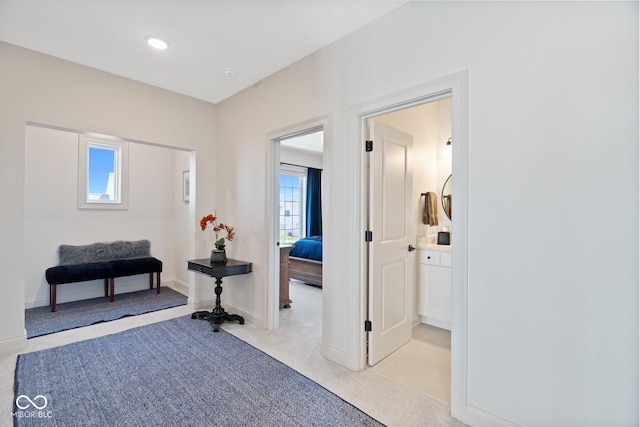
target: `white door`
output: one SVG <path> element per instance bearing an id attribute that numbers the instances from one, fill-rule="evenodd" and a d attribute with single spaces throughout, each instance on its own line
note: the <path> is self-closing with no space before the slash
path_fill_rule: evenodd
<path id="1" fill-rule="evenodd" d="M 369 129 L 369 139 L 373 141 L 373 148 L 369 158 L 369 229 L 372 233 L 372 240 L 369 244 L 369 319 L 371 323 L 371 331 L 369 335 L 368 362 L 372 366 L 409 341 L 412 333 L 413 297 L 413 273 L 416 253 L 408 250 L 413 241 L 413 197 L 412 188 L 413 174 L 411 162 L 413 137 L 406 133 L 371 119 Z"/>

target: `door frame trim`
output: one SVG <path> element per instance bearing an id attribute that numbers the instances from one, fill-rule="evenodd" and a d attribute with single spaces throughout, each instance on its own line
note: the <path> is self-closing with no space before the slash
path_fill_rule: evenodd
<path id="1" fill-rule="evenodd" d="M 452 147 L 452 171 L 457 175 L 453 183 L 453 192 L 460 195 L 456 197 L 456 208 L 452 212 L 454 228 L 452 235 L 452 318 L 451 341 L 451 416 L 463 421 L 467 420 L 468 396 L 468 245 L 468 129 L 468 70 L 460 72 L 446 76 L 415 86 L 384 95 L 352 106 L 351 108 L 355 115 L 353 123 L 357 125 L 357 147 L 363 147 L 366 134 L 366 120 L 379 115 L 419 105 L 446 97 L 452 97 L 452 135 L 454 143 Z M 358 322 L 363 326 L 368 312 L 368 283 L 367 279 L 368 263 L 367 245 L 362 238 L 357 255 L 358 268 L 357 307 Z M 358 228 L 364 231 L 368 223 L 367 210 L 367 167 L 365 150 L 362 148 L 358 157 L 357 172 L 358 186 Z M 365 369 L 367 357 L 367 334 L 362 327 L 357 339 L 357 357 L 358 369 Z"/>

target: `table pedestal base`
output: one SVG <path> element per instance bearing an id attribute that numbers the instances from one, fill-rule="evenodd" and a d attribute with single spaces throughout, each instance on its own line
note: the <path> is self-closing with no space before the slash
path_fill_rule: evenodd
<path id="1" fill-rule="evenodd" d="M 219 331 L 219 326 L 226 321 L 238 321 L 242 325 L 245 323 L 244 319 L 242 316 L 235 314 L 230 314 L 225 311 L 221 308 L 221 312 L 217 313 L 215 308 L 212 312 L 204 311 L 198 311 L 192 314 L 190 318 L 195 319 L 207 320 L 212 324 L 214 333 Z"/>
<path id="2" fill-rule="evenodd" d="M 227 321 L 237 321 L 242 325 L 245 323 L 244 319 L 241 315 L 227 313 L 221 305 L 221 300 L 220 296 L 222 292 L 222 277 L 216 277 L 216 285 L 215 289 L 216 299 L 215 307 L 211 312 L 205 311 L 198 311 L 192 314 L 191 319 L 200 319 L 209 321 L 212 324 L 214 333 L 219 331 L 219 325 Z"/>

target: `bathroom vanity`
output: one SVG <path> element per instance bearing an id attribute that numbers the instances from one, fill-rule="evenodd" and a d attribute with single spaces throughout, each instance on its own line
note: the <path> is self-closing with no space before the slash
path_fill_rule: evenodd
<path id="1" fill-rule="evenodd" d="M 422 322 L 435 326 L 450 330 L 451 328 L 451 269 L 452 263 L 451 250 L 451 246 L 447 245 L 419 245 L 419 283 L 420 287 L 419 294 L 419 313 Z"/>

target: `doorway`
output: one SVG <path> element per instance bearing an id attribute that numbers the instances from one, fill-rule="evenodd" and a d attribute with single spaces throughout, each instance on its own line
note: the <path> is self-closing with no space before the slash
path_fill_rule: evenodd
<path id="1" fill-rule="evenodd" d="M 325 154 L 328 144 L 327 132 L 328 118 L 319 118 L 275 132 L 268 136 L 270 154 L 269 191 L 268 198 L 270 227 L 268 305 L 267 330 L 280 328 L 281 317 L 300 324 L 314 324 L 313 330 L 319 333 L 319 343 L 322 339 L 322 254 L 325 244 L 322 240 L 323 200 L 327 199 Z M 307 322 L 298 322 L 303 307 L 311 307 Z M 303 299 L 296 304 L 295 292 L 300 292 L 299 298 Z M 295 266 L 289 267 L 295 260 Z"/>
<path id="2" fill-rule="evenodd" d="M 360 144 L 364 144 L 367 134 L 366 123 L 369 118 L 423 104 L 447 97 L 451 97 L 451 138 L 455 142 L 452 146 L 452 169 L 457 177 L 452 182 L 452 191 L 456 196 L 455 206 L 452 210 L 452 224 L 456 225 L 455 232 L 451 234 L 451 365 L 451 415 L 458 419 L 466 419 L 468 382 L 467 375 L 467 315 L 468 227 L 467 181 L 468 177 L 467 118 L 467 71 L 462 71 L 429 82 L 372 99 L 353 106 L 354 117 Z M 358 252 L 359 264 L 358 310 L 363 327 L 357 338 L 358 369 L 363 369 L 367 364 L 368 341 L 372 338 L 366 330 L 371 298 L 368 287 L 368 244 L 363 240 Z M 359 207 L 359 226 L 365 231 L 368 225 L 367 154 L 363 148 L 358 163 L 360 194 Z"/>
<path id="3" fill-rule="evenodd" d="M 451 137 L 451 98 L 447 97 L 372 117 L 367 120 L 368 139 L 372 141 L 373 149 L 369 155 L 370 228 L 374 237 L 369 245 L 370 265 L 379 266 L 383 271 L 370 269 L 370 292 L 391 300 L 383 304 L 381 316 L 376 316 L 376 307 L 370 307 L 370 316 L 373 326 L 371 334 L 379 334 L 370 340 L 368 362 L 373 371 L 450 405 L 451 365 L 450 311 L 451 268 L 424 264 L 431 254 L 450 253 L 450 245 L 437 245 L 437 232 L 451 232 L 452 223 L 442 200 L 450 200 L 451 191 L 442 194 L 452 170 L 450 145 Z M 375 226 L 376 217 L 390 218 L 390 224 L 379 227 Z M 444 313 L 445 322 L 434 322 L 433 305 L 438 313 Z M 393 153 L 404 154 L 398 149 L 400 142 L 407 156 L 394 158 Z M 445 295 L 434 294 L 433 289 L 439 290 L 443 286 Z M 397 315 L 405 311 L 405 321 L 401 322 Z M 391 254 L 391 260 L 376 260 L 376 255 L 387 259 Z M 394 181 L 399 181 L 398 189 L 392 190 Z M 372 297 L 370 301 L 379 302 L 381 298 Z M 389 324 L 377 329 L 379 323 Z M 406 279 L 407 283 L 404 288 L 400 284 Z M 376 161 L 382 163 L 382 167 L 374 165 Z M 402 310 L 405 304 L 409 306 L 409 310 Z M 439 278 L 442 282 L 433 283 Z"/>

